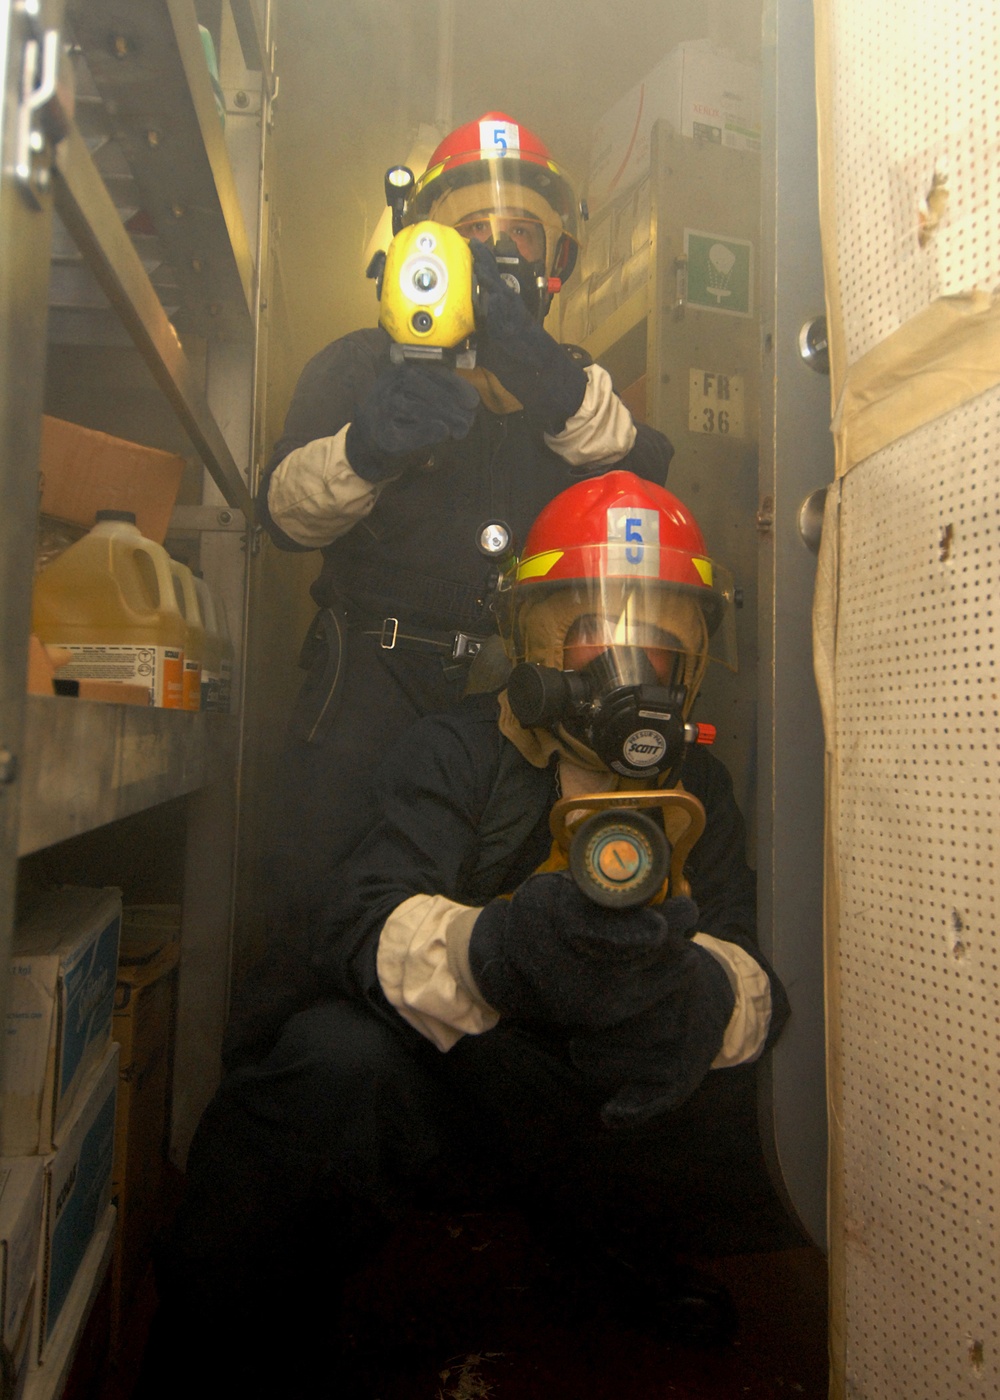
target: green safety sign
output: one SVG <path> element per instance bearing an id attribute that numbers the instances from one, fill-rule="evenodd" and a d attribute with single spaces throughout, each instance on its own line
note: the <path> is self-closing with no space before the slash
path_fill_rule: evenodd
<path id="1" fill-rule="evenodd" d="M 751 298 L 752 276 L 752 244 L 747 241 L 685 229 L 684 238 L 687 266 L 687 301 L 689 305 L 726 314 L 749 317 L 752 313 Z"/>

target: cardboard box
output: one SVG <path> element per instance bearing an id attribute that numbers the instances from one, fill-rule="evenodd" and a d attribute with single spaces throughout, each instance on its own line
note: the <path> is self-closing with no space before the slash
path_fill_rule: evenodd
<path id="1" fill-rule="evenodd" d="M 656 120 L 665 118 L 679 134 L 745 150 L 759 150 L 761 129 L 760 66 L 739 61 L 704 39 L 680 44 L 597 123 L 592 140 L 587 198 L 592 214 L 649 172 L 651 130 Z"/>
<path id="2" fill-rule="evenodd" d="M 621 298 L 623 303 L 647 286 L 651 271 L 651 245 L 648 244 L 632 255 L 622 264 L 621 279 Z"/>
<path id="3" fill-rule="evenodd" d="M 589 308 L 589 334 L 595 332 L 621 304 L 621 267 L 619 266 L 591 285 Z"/>
<path id="4" fill-rule="evenodd" d="M 634 195 L 634 190 L 628 198 L 615 204 L 613 211 L 612 225 L 613 229 L 611 243 L 611 265 L 623 264 L 633 254 L 634 229 L 636 213 Z"/>
<path id="5" fill-rule="evenodd" d="M 644 178 L 633 191 L 630 201 L 633 215 L 631 254 L 635 254 L 649 246 L 652 232 L 651 227 L 652 209 L 651 186 L 649 178 Z"/>
<path id="6" fill-rule="evenodd" d="M 29 1320 L 35 1285 L 43 1214 L 44 1182 L 43 1159 L 38 1156 L 0 1160 L 0 1341 L 2 1345 L 4 1370 L 7 1375 L 20 1373 L 16 1358 L 23 1347 L 23 1331 Z"/>
<path id="7" fill-rule="evenodd" d="M 158 543 L 163 543 L 186 465 L 182 456 L 145 446 L 46 415 L 43 419 L 40 460 L 41 492 L 40 511 L 45 515 L 91 528 L 98 510 L 113 509 L 134 512 L 140 533 Z"/>
<path id="8" fill-rule="evenodd" d="M 37 1292 L 37 1284 L 33 1282 L 30 1290 L 24 1315 L 17 1335 L 11 1347 L 4 1346 L 0 1352 L 0 1383 L 4 1400 L 19 1400 L 24 1395 L 33 1359 L 31 1343 Z"/>
<path id="9" fill-rule="evenodd" d="M 14 931 L 7 1005 L 0 1122 L 0 1150 L 5 1157 L 47 1152 L 61 1140 L 61 1132 L 90 1069 L 102 1059 L 110 1039 L 121 917 L 121 895 L 119 889 L 66 888 L 37 895 L 23 912 Z"/>
<path id="10" fill-rule="evenodd" d="M 613 221 L 610 211 L 603 216 L 589 220 L 587 225 L 585 242 L 572 280 L 569 285 L 573 286 L 577 279 L 581 282 L 600 277 L 606 273 L 611 264 L 611 238 L 613 230 Z"/>
<path id="11" fill-rule="evenodd" d="M 122 941 L 127 937 L 131 940 L 140 935 L 147 936 L 157 949 L 163 942 L 170 941 L 179 942 L 181 935 L 182 909 L 180 904 L 160 904 L 138 905 L 129 904 L 122 908 Z"/>
<path id="12" fill-rule="evenodd" d="M 166 1156 L 172 1036 L 179 944 L 162 940 L 154 946 L 146 936 L 123 936 L 116 991 L 112 1035 L 120 1050 L 112 1194 L 118 1213 L 118 1232 L 115 1249 L 112 1309 L 113 1327 L 117 1334 L 127 1302 L 141 1279 L 153 1232 L 159 1220 L 159 1199 Z"/>
<path id="13" fill-rule="evenodd" d="M 41 1251 L 42 1290 L 37 1315 L 37 1360 L 42 1362 L 87 1250 L 111 1203 L 111 1191 L 119 1053 L 117 1044 L 111 1044 L 102 1063 L 89 1078 L 59 1147 L 45 1159 L 45 1201 Z"/>
<path id="14" fill-rule="evenodd" d="M 559 337 L 562 343 L 581 344 L 585 341 L 589 328 L 589 281 L 585 281 L 568 293 L 563 293 L 564 301 L 562 312 Z"/>
<path id="15" fill-rule="evenodd" d="M 622 401 L 629 410 L 636 422 L 645 422 L 647 412 L 646 395 L 647 375 L 643 374 L 630 385 L 618 392 Z"/>

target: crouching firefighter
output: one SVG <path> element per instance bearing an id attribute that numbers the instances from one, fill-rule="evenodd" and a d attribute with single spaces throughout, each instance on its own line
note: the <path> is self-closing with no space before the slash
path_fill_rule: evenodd
<path id="1" fill-rule="evenodd" d="M 733 589 L 685 506 L 663 488 L 621 470 L 572 485 L 541 511 L 520 554 L 503 623 L 514 668 L 504 691 L 468 697 L 455 711 L 420 721 L 381 772 L 379 824 L 356 852 L 316 961 L 322 997 L 290 1018 L 268 1057 L 229 1075 L 203 1118 L 190 1154 L 188 1194 L 161 1265 L 165 1315 L 201 1317 L 231 1361 L 248 1347 L 257 1380 L 277 1332 L 260 1301 L 273 1308 L 281 1277 L 318 1280 L 305 1291 L 316 1318 L 298 1324 L 331 1366 L 337 1291 L 407 1209 L 473 1195 L 477 1180 L 495 1182 L 589 1248 L 608 1270 L 627 1270 L 661 1326 L 680 1339 L 725 1342 L 735 1322 L 726 1290 L 678 1267 L 676 1252 L 725 1250 L 729 1227 L 754 1216 L 764 1198 L 755 1123 L 754 1065 L 773 1043 L 788 1015 L 784 989 L 756 947 L 754 882 L 730 779 L 690 716 L 708 660 L 730 661 Z M 597 841 L 582 866 L 597 880 L 574 879 L 565 847 L 585 837 L 585 825 L 550 818 L 576 802 L 586 811 L 637 794 L 680 798 L 676 808 L 704 814 L 704 830 L 650 901 L 594 899 L 595 889 L 629 885 L 633 856 L 620 862 Z M 645 815 L 670 828 L 678 812 L 649 800 Z M 302 1282 L 287 1291 L 302 1308 Z"/>

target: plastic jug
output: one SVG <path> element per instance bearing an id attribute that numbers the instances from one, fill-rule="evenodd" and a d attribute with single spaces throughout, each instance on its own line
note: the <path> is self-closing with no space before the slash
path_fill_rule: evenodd
<path id="1" fill-rule="evenodd" d="M 186 624 L 185 654 L 183 684 L 183 706 L 184 710 L 199 711 L 202 707 L 202 674 L 206 634 L 194 577 L 190 569 L 182 563 L 171 558 L 170 563 L 178 606 Z"/>
<path id="2" fill-rule="evenodd" d="M 95 527 L 36 575 L 33 594 L 33 629 L 43 643 L 64 648 L 73 654 L 72 662 L 60 668 L 59 677 L 147 685 L 153 706 L 182 709 L 185 624 L 176 600 L 169 556 L 161 546 L 141 535 L 130 512 L 98 510 Z"/>
<path id="3" fill-rule="evenodd" d="M 229 635 L 224 606 L 221 599 L 217 599 L 203 578 L 195 575 L 194 580 L 205 628 L 205 642 L 202 670 L 202 708 L 208 711 L 228 713 L 230 708 L 233 648 Z"/>

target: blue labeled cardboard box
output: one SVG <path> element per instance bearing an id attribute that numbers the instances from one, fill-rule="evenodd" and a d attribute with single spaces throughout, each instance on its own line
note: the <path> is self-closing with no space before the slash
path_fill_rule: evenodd
<path id="1" fill-rule="evenodd" d="M 89 1072 L 102 1060 L 110 1040 L 121 922 L 121 892 L 115 888 L 64 888 L 38 894 L 20 914 L 14 934 L 6 1018 L 0 1120 L 0 1155 L 15 1156 L 49 1152 L 58 1142 Z"/>
<path id="2" fill-rule="evenodd" d="M 119 1053 L 117 1044 L 111 1044 L 101 1065 L 92 1073 L 66 1126 L 60 1145 L 45 1161 L 45 1207 L 42 1246 L 42 1288 L 38 1334 L 38 1359 L 42 1361 L 91 1240 L 104 1219 L 111 1195 L 115 1116 Z"/>
<path id="3" fill-rule="evenodd" d="M 26 1378 L 28 1345 L 36 1287 L 40 1237 L 43 1215 L 44 1161 L 38 1156 L 0 1160 L 0 1366 L 4 1397 L 17 1395 Z"/>

